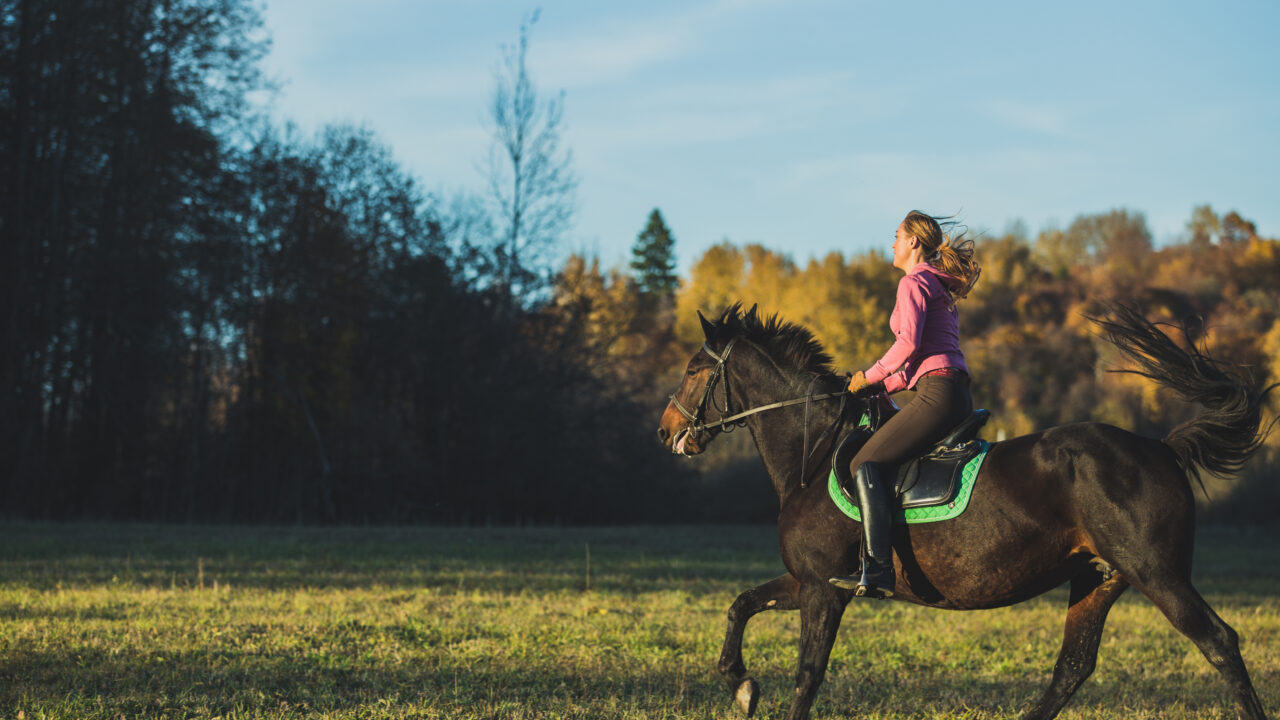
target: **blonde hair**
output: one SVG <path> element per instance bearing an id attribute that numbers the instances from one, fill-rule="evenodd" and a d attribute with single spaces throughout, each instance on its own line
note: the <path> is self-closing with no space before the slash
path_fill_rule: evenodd
<path id="1" fill-rule="evenodd" d="M 913 209 L 901 223 L 906 235 L 915 237 L 923 248 L 925 261 L 935 268 L 955 277 L 960 281 L 959 286 L 947 288 L 954 301 L 965 298 L 976 283 L 981 273 L 981 267 L 975 256 L 974 241 L 967 237 L 968 228 L 949 217 L 935 217 Z"/>

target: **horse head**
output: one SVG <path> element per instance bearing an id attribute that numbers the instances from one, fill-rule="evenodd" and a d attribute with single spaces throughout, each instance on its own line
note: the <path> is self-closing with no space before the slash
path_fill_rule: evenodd
<path id="1" fill-rule="evenodd" d="M 762 319 L 755 304 L 744 313 L 739 302 L 726 309 L 717 321 L 710 321 L 698 313 L 705 340 L 702 346 L 689 360 L 682 383 L 671 396 L 658 428 L 659 441 L 674 454 L 695 455 L 704 451 L 708 443 L 720 433 L 745 425 L 747 418 L 759 412 L 841 397 L 844 391 L 843 384 L 834 392 L 814 391 L 817 380 L 833 377 L 830 367 L 831 359 L 808 329 L 798 325 L 781 321 L 776 314 Z"/>
<path id="2" fill-rule="evenodd" d="M 735 334 L 725 338 L 722 329 L 726 327 L 724 317 L 738 309 L 736 304 L 727 310 L 719 323 L 708 321 L 699 310 L 698 315 L 706 341 L 689 361 L 681 384 L 671 396 L 662 417 L 658 431 L 659 440 L 673 453 L 690 456 L 699 454 L 704 451 L 708 442 L 725 429 L 724 419 L 730 415 L 730 392 L 726 364 L 736 344 L 743 336 Z M 757 310 L 754 304 L 748 314 L 754 319 Z"/>

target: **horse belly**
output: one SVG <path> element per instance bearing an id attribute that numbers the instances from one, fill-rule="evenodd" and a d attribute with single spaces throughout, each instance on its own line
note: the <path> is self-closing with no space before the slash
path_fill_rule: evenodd
<path id="1" fill-rule="evenodd" d="M 953 609 L 979 609 L 1001 607 L 1021 602 L 1049 591 L 1068 581 L 1087 561 L 1089 556 L 1075 552 L 1069 543 L 1059 542 L 1036 533 L 1000 534 L 1001 542 L 993 542 L 986 536 L 968 536 L 964 533 L 932 533 L 917 526 L 910 530 L 909 550 L 903 552 L 895 545 L 899 566 L 899 594 L 906 600 L 935 607 Z"/>

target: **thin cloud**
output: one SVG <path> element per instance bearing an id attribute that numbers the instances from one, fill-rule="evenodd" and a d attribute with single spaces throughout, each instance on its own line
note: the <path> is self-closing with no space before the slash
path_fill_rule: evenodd
<path id="1" fill-rule="evenodd" d="M 835 109 L 858 103 L 850 72 L 830 72 L 661 86 L 632 96 L 624 107 L 613 107 L 605 117 L 579 119 L 571 123 L 569 133 L 576 145 L 602 153 L 615 149 L 633 150 L 637 147 L 669 147 L 733 141 L 792 134 L 831 115 Z"/>
<path id="2" fill-rule="evenodd" d="M 558 87 L 569 89 L 597 86 L 619 81 L 645 68 L 679 60 L 693 48 L 692 36 L 686 31 L 673 30 L 665 31 L 639 30 L 620 35 L 607 35 L 546 42 L 544 46 L 531 48 L 529 60 L 535 74 Z"/>
<path id="3" fill-rule="evenodd" d="M 682 9 L 662 16 L 655 16 L 650 12 L 590 29 L 577 35 L 539 40 L 531 47 L 530 61 L 539 74 L 557 87 L 569 89 L 591 87 L 621 81 L 643 70 L 677 62 L 715 46 L 713 35 L 722 31 L 727 19 L 783 4 L 778 0 L 723 0 Z"/>
<path id="4" fill-rule="evenodd" d="M 1006 98 L 994 98 L 978 103 L 978 110 L 988 117 L 1009 127 L 1042 135 L 1056 137 L 1067 137 L 1073 124 L 1071 114 L 1059 107 Z"/>

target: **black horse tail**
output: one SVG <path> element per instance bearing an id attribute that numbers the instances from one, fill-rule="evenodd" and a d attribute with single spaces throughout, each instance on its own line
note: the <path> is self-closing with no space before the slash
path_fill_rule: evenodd
<path id="1" fill-rule="evenodd" d="M 1187 474 L 1200 483 L 1200 469 L 1218 475 L 1236 474 L 1265 440 L 1268 433 L 1261 430 L 1263 410 L 1268 393 L 1280 383 L 1263 388 L 1244 367 L 1210 358 L 1195 346 L 1185 322 L 1179 328 L 1187 345 L 1185 349 L 1168 337 L 1158 326 L 1133 309 L 1117 303 L 1105 305 L 1106 318 L 1089 317 L 1101 328 L 1104 337 L 1138 364 L 1139 370 L 1121 370 L 1150 378 L 1173 391 L 1184 400 L 1200 404 L 1206 410 L 1198 416 L 1173 428 L 1163 439 Z"/>

